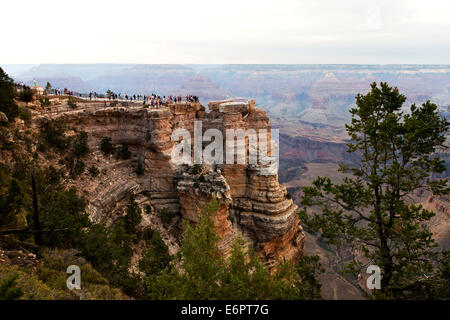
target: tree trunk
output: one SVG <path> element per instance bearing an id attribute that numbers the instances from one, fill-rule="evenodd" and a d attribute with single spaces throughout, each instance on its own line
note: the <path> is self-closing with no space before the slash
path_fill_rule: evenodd
<path id="1" fill-rule="evenodd" d="M 32 192 L 33 208 L 34 230 L 38 231 L 34 234 L 34 240 L 37 245 L 41 245 L 42 243 L 42 230 L 40 222 L 39 210 L 38 205 L 38 201 L 36 188 L 36 184 L 33 172 L 31 175 Z"/>

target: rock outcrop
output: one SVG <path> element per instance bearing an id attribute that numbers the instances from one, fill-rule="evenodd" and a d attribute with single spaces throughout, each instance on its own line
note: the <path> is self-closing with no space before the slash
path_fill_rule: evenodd
<path id="1" fill-rule="evenodd" d="M 89 185 L 79 188 L 87 190 L 85 195 L 89 201 L 88 211 L 92 219 L 114 218 L 114 211 L 130 193 L 137 195 L 137 200 L 149 217 L 142 219 L 153 226 L 158 222 L 150 215 L 163 211 L 176 213 L 195 223 L 199 212 L 213 196 L 221 200 L 221 207 L 214 220 L 221 240 L 220 247 L 228 253 L 235 238 L 241 237 L 247 245 L 255 248 L 270 265 L 280 259 L 299 259 L 303 253 L 305 237 L 296 214 L 297 207 L 287 196 L 286 188 L 279 184 L 277 172 L 262 174 L 264 162 L 249 163 L 247 155 L 241 164 L 216 163 L 191 166 L 175 163 L 170 156 L 177 141 L 172 141 L 171 136 L 176 129 L 185 129 L 193 135 L 195 121 L 202 121 L 202 133 L 214 127 L 225 135 L 226 129 L 259 130 L 270 130 L 269 117 L 263 109 L 255 108 L 255 101 L 237 100 L 216 101 L 209 104 L 210 113 L 199 103 L 169 103 L 158 109 L 145 108 L 139 105 L 104 107 L 103 103 L 80 103 L 77 110 L 55 113 L 42 114 L 34 117 L 36 126 L 44 118 L 58 118 L 68 126 L 89 133 L 89 144 L 94 151 L 94 159 L 101 169 L 108 173 L 101 180 L 84 182 Z M 105 157 L 99 150 L 100 139 L 111 136 L 113 144 L 125 144 L 133 153 L 132 159 L 120 161 Z M 173 227 L 164 231 L 163 238 L 169 245 L 172 252 L 176 251 L 180 228 Z M 130 174 L 129 169 L 138 163 L 143 164 L 145 173 L 141 176 Z M 249 149 L 246 139 L 247 154 Z M 224 149 L 227 143 L 224 139 Z"/>
<path id="2" fill-rule="evenodd" d="M 6 115 L 2 112 L 0 112 L 0 123 L 3 122 L 3 123 L 7 123 L 9 121 Z"/>

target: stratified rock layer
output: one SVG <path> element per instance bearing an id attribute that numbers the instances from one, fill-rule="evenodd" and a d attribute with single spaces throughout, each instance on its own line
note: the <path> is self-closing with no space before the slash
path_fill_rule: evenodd
<path id="1" fill-rule="evenodd" d="M 210 102 L 209 106 L 210 112 L 206 112 L 204 107 L 198 103 L 169 103 L 158 109 L 144 108 L 140 105 L 104 107 L 102 103 L 80 104 L 76 110 L 37 116 L 35 122 L 37 126 L 42 118 L 60 118 L 67 126 L 89 132 L 89 144 L 92 150 L 98 150 L 102 137 L 112 137 L 112 144 L 125 144 L 132 151 L 133 157 L 120 163 L 112 161 L 109 169 L 116 173 L 109 180 L 86 186 L 89 191 L 86 195 L 89 201 L 88 211 L 93 221 L 110 217 L 116 206 L 131 193 L 139 195 L 139 204 L 147 208 L 146 213 L 166 211 L 180 213 L 182 217 L 196 223 L 199 212 L 214 195 L 221 201 L 221 207 L 215 218 L 218 233 L 221 239 L 220 247 L 228 253 L 235 238 L 241 237 L 247 245 L 256 249 L 269 264 L 279 259 L 299 259 L 304 251 L 304 234 L 296 214 L 297 207 L 287 196 L 286 188 L 279 184 L 277 172 L 262 174 L 263 166 L 260 162 L 249 164 L 247 153 L 249 149 L 247 138 L 244 159 L 240 164 L 205 164 L 194 170 L 192 166 L 178 164 L 171 159 L 172 150 L 178 141 L 171 141 L 171 134 L 177 129 L 187 129 L 194 138 L 194 121 L 202 121 L 202 133 L 209 129 L 217 129 L 224 134 L 224 151 L 226 146 L 226 130 L 268 130 L 270 139 L 270 123 L 268 115 L 263 109 L 255 108 L 255 102 L 240 99 Z M 142 176 L 126 173 L 126 168 L 132 167 L 139 162 L 144 165 L 145 172 Z M 165 241 L 175 242 L 180 234 L 164 237 Z M 104 157 L 100 152 L 95 151 L 99 158 Z M 107 164 L 111 161 L 105 158 Z"/>

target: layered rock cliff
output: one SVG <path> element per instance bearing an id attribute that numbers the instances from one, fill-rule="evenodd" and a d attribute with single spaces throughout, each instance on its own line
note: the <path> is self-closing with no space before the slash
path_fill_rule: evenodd
<path id="1" fill-rule="evenodd" d="M 248 246 L 254 248 L 270 265 L 278 259 L 298 259 L 303 254 L 305 237 L 296 214 L 297 207 L 287 196 L 286 188 L 278 183 L 278 173 L 262 174 L 263 163 L 249 164 L 247 156 L 243 164 L 204 164 L 195 166 L 175 163 L 170 155 L 177 142 L 170 138 L 175 129 L 185 129 L 194 134 L 194 121 L 202 121 L 202 132 L 214 127 L 225 134 L 226 129 L 265 129 L 270 131 L 270 119 L 264 109 L 254 108 L 254 101 L 227 101 L 210 102 L 208 113 L 200 103 L 171 103 L 157 109 L 145 108 L 141 105 L 118 105 L 111 107 L 104 107 L 103 103 L 80 103 L 77 109 L 73 110 L 36 115 L 34 125 L 38 126 L 43 119 L 59 119 L 71 128 L 88 132 L 90 149 L 95 151 L 89 161 L 96 164 L 102 173 L 99 178 L 75 182 L 89 201 L 88 212 L 93 220 L 113 220 L 120 214 L 129 195 L 133 193 L 145 213 L 142 224 L 150 225 L 161 233 L 171 252 L 176 252 L 182 232 L 181 217 L 196 223 L 200 209 L 215 195 L 221 202 L 221 208 L 214 219 L 221 239 L 220 247 L 228 253 L 235 238 L 241 237 Z M 117 160 L 102 154 L 98 148 L 103 137 L 111 137 L 113 144 L 125 144 L 132 152 L 133 157 L 129 160 Z M 168 212 L 179 218 L 166 225 L 161 222 L 161 215 Z M 144 165 L 144 174 L 139 176 L 130 170 L 139 163 Z"/>

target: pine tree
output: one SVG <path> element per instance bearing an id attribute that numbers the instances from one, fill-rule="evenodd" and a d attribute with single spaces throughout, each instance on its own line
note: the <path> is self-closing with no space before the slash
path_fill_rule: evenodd
<path id="1" fill-rule="evenodd" d="M 50 92 L 52 88 L 51 84 L 48 82 L 46 84 L 45 90 L 47 94 L 50 93 Z"/>
<path id="2" fill-rule="evenodd" d="M 137 227 L 140 222 L 141 222 L 142 218 L 141 214 L 141 210 L 137 203 L 136 203 L 134 195 L 132 194 L 129 198 L 129 203 L 128 205 L 126 214 L 124 218 L 124 224 L 126 232 L 130 234 L 135 234 L 137 231 Z"/>
<path id="3" fill-rule="evenodd" d="M 352 140 L 348 145 L 348 152 L 358 152 L 362 157 L 360 166 L 352 168 L 341 166 L 340 171 L 351 171 L 354 178 L 345 178 L 343 184 L 334 184 L 329 178 L 319 177 L 314 181 L 313 186 L 304 188 L 303 206 L 320 206 L 322 212 L 309 216 L 305 207 L 299 215 L 308 228 L 314 232 L 321 230 L 322 237 L 332 244 L 339 245 L 346 243 L 363 253 L 363 258 L 357 258 L 348 266 L 347 271 L 354 273 L 366 272 L 364 268 L 368 263 L 377 265 L 382 269 L 381 290 L 374 290 L 374 296 L 386 298 L 406 297 L 411 288 L 426 275 L 433 272 L 434 266 L 431 259 L 437 256 L 432 250 L 436 245 L 425 223 L 435 214 L 417 205 L 409 204 L 406 199 L 418 189 L 427 189 L 436 195 L 449 193 L 446 179 L 430 179 L 430 174 L 444 172 L 445 168 L 442 160 L 434 154 L 444 142 L 448 124 L 440 115 L 436 105 L 428 101 L 420 107 L 412 105 L 409 113 L 404 114 L 401 110 L 406 97 L 399 93 L 398 89 L 389 87 L 386 83 L 381 83 L 380 88 L 373 82 L 370 93 L 356 96 L 356 108 L 351 109 L 352 119 L 351 124 L 345 126 Z"/>
<path id="4" fill-rule="evenodd" d="M 14 83 L 12 79 L 5 73 L 0 66 L 0 112 L 2 112 L 6 115 L 9 120 L 12 120 L 19 115 L 19 110 L 17 105 L 14 101 L 15 93 Z"/>
<path id="5" fill-rule="evenodd" d="M 0 283 L 0 300 L 12 300 L 17 299 L 23 296 L 23 291 L 21 288 L 17 287 L 16 282 L 18 278 L 18 274 L 16 273 L 4 279 Z"/>
<path id="6" fill-rule="evenodd" d="M 226 258 L 218 246 L 220 239 L 216 232 L 213 218 L 220 207 L 220 203 L 217 199 L 213 198 L 199 215 L 198 223 L 195 225 L 187 224 L 181 248 L 178 254 L 169 266 L 157 274 L 146 275 L 146 287 L 147 297 L 153 299 L 194 299 L 198 300 L 211 299 L 320 299 L 320 284 L 317 279 L 317 274 L 323 271 L 317 258 L 307 258 L 296 264 L 290 261 L 279 264 L 273 274 L 268 270 L 255 252 L 243 249 L 242 239 L 235 241 L 230 257 Z"/>

